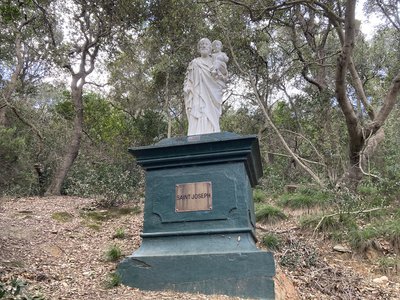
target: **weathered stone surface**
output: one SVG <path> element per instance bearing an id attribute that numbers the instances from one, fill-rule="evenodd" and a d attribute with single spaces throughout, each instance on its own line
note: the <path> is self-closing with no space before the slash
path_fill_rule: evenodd
<path id="1" fill-rule="evenodd" d="M 333 249 L 335 251 L 343 253 L 352 253 L 352 251 L 346 247 L 343 246 L 339 244 L 338 244 L 334 246 Z"/>
<path id="2" fill-rule="evenodd" d="M 381 276 L 381 277 L 373 279 L 373 282 L 379 284 L 383 284 L 388 282 L 389 280 L 387 276 Z"/>
<path id="3" fill-rule="evenodd" d="M 144 290 L 174 290 L 184 292 L 200 292 L 206 294 L 223 294 L 233 296 L 267 299 L 274 299 L 274 286 L 272 278 L 275 272 L 273 257 L 271 253 L 258 251 L 252 252 L 187 255 L 157 256 L 146 256 L 148 257 L 131 256 L 125 259 L 119 266 L 119 272 L 125 284 L 134 286 Z"/>

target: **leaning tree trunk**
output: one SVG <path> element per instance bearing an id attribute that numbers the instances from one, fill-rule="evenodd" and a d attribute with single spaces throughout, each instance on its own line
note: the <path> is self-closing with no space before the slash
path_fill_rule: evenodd
<path id="1" fill-rule="evenodd" d="M 81 26 L 80 27 L 85 38 L 84 44 L 80 45 L 76 44 L 74 48 L 75 50 L 70 53 L 71 56 L 75 53 L 80 56 L 79 60 L 80 62 L 77 73 L 74 71 L 71 64 L 67 64 L 62 67 L 67 68 L 72 76 L 71 87 L 71 96 L 75 111 L 75 115 L 73 125 L 73 132 L 71 140 L 66 146 L 61 163 L 57 167 L 53 176 L 50 184 L 45 194 L 48 195 L 60 195 L 61 193 L 62 185 L 66 177 L 79 153 L 83 131 L 83 87 L 86 82 L 86 77 L 93 72 L 95 63 L 101 43 L 100 38 L 105 36 L 103 30 L 95 31 L 96 35 L 90 36 L 85 31 L 85 29 L 89 30 L 91 25 L 91 18 L 87 17 L 77 19 Z M 86 6 L 82 8 L 82 17 L 87 15 Z M 101 24 L 105 26 L 105 22 Z"/>
<path id="2" fill-rule="evenodd" d="M 8 106 L 4 105 L 3 107 L 0 107 L 0 125 L 6 126 L 5 125 L 7 124 L 6 113 L 6 107 Z"/>
<path id="3" fill-rule="evenodd" d="M 364 146 L 365 142 L 363 134 L 363 130 L 353 108 L 353 107 L 347 96 L 346 85 L 346 76 L 352 56 L 354 46 L 355 32 L 354 24 L 355 16 L 355 0 L 348 0 L 346 4 L 345 21 L 345 34 L 342 40 L 342 50 L 338 58 L 336 72 L 335 84 L 336 86 L 336 97 L 345 118 L 349 139 L 349 159 L 350 165 L 347 171 L 341 180 L 345 185 L 351 189 L 355 189 L 362 177 L 362 172 L 360 168 L 360 154 Z"/>
<path id="4" fill-rule="evenodd" d="M 382 127 L 397 102 L 400 91 L 400 71 L 394 78 L 388 92 L 384 98 L 382 107 L 376 115 L 373 110 L 367 102 L 362 86 L 354 68 L 354 64 L 352 60 L 352 54 L 354 45 L 355 13 L 355 8 L 356 0 L 349 0 L 346 2 L 345 25 L 345 33 L 344 36 L 339 27 L 337 28 L 342 45 L 342 50 L 339 56 L 336 71 L 336 93 L 337 99 L 345 118 L 349 137 L 349 157 L 350 165 L 347 171 L 342 178 L 339 183 L 345 185 L 351 189 L 355 189 L 365 173 L 363 170 L 363 165 L 366 161 L 366 157 L 370 157 L 375 150 L 380 141 L 384 140 L 384 132 Z M 362 127 L 360 119 L 358 119 L 353 107 L 346 94 L 346 74 L 349 69 L 357 94 L 367 111 L 372 121 L 368 124 Z"/>
<path id="5" fill-rule="evenodd" d="M 75 108 L 75 115 L 73 125 L 73 134 L 70 142 L 67 144 L 65 153 L 61 163 L 57 168 L 50 184 L 46 192 L 46 195 L 60 195 L 61 193 L 62 185 L 67 175 L 79 153 L 80 148 L 83 129 L 83 114 L 82 91 L 82 87 L 77 84 L 79 79 L 76 77 L 74 77 L 71 84 L 71 95 Z"/>

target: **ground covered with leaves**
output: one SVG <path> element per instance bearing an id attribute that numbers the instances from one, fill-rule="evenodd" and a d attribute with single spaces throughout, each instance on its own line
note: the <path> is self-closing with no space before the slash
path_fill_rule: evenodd
<path id="1" fill-rule="evenodd" d="M 129 206 L 108 210 L 101 210 L 95 207 L 92 199 L 72 197 L 45 197 L 38 198 L 0 199 L 0 284 L 0 297 L 3 290 L 5 299 L 13 299 L 9 294 L 14 293 L 19 295 L 15 299 L 75 299 L 233 299 L 226 296 L 177 293 L 168 291 L 164 292 L 147 292 L 119 285 L 114 273 L 119 259 L 130 254 L 139 247 L 143 217 L 141 205 Z M 334 251 L 331 243 L 320 236 L 314 237 L 308 232 L 300 229 L 294 221 L 286 220 L 272 225 L 258 225 L 258 232 L 261 241 L 267 232 L 272 232 L 279 237 L 280 241 L 276 248 L 275 256 L 279 271 L 276 282 L 280 299 L 400 299 L 400 280 L 397 272 L 386 274 L 353 253 Z M 268 244 L 273 248 L 273 241 Z M 387 278 L 381 277 L 388 274 Z"/>

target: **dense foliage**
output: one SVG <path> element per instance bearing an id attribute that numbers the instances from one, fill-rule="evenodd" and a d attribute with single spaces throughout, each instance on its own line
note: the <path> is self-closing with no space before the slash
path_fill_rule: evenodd
<path id="1" fill-rule="evenodd" d="M 140 197 L 141 172 L 127 152 L 128 147 L 152 144 L 164 138 L 185 134 L 187 127 L 183 104 L 182 86 L 187 64 L 196 54 L 196 42 L 203 36 L 222 41 L 229 56 L 230 83 L 227 90 L 221 122 L 222 130 L 245 134 L 259 134 L 265 175 L 261 186 L 271 194 L 282 192 L 287 184 L 305 185 L 316 183 L 321 190 L 344 188 L 357 192 L 357 186 L 372 186 L 389 197 L 397 198 L 400 188 L 400 134 L 398 84 L 400 29 L 394 6 L 385 0 L 378 7 L 374 1 L 367 1 L 365 9 L 371 14 L 380 14 L 390 19 L 373 36 L 366 38 L 360 30 L 356 31 L 350 62 L 341 61 L 349 71 L 344 74 L 344 91 L 340 92 L 341 58 L 351 31 L 346 24 L 358 24 L 348 15 L 354 1 L 341 2 L 321 1 L 266 1 L 190 1 L 180 0 L 152 1 L 72 1 L 43 0 L 37 1 L 3 1 L 0 7 L 0 73 L 0 195 L 30 195 L 59 192 L 70 195 L 95 196 L 111 206 L 122 200 Z M 60 189 L 54 187 L 54 179 L 59 177 L 66 165 Z M 387 107 L 391 105 L 388 114 L 381 114 Z M 356 185 L 347 185 L 352 179 Z"/>

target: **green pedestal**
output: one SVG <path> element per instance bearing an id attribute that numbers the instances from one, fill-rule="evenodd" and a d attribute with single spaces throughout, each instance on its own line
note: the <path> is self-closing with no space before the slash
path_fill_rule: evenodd
<path id="1" fill-rule="evenodd" d="M 117 270 L 124 284 L 146 290 L 173 290 L 187 292 L 198 292 L 208 294 L 222 294 L 234 296 L 264 299 L 274 299 L 274 288 L 273 279 L 275 268 L 272 254 L 256 249 L 254 208 L 251 189 L 262 175 L 262 170 L 257 136 L 241 136 L 226 132 L 164 140 L 152 146 L 130 149 L 137 161 L 146 171 L 146 195 L 144 215 L 143 240 L 140 248 L 120 263 Z M 200 203 L 199 207 L 190 207 L 194 203 Z M 179 192 L 182 186 L 185 192 Z"/>

